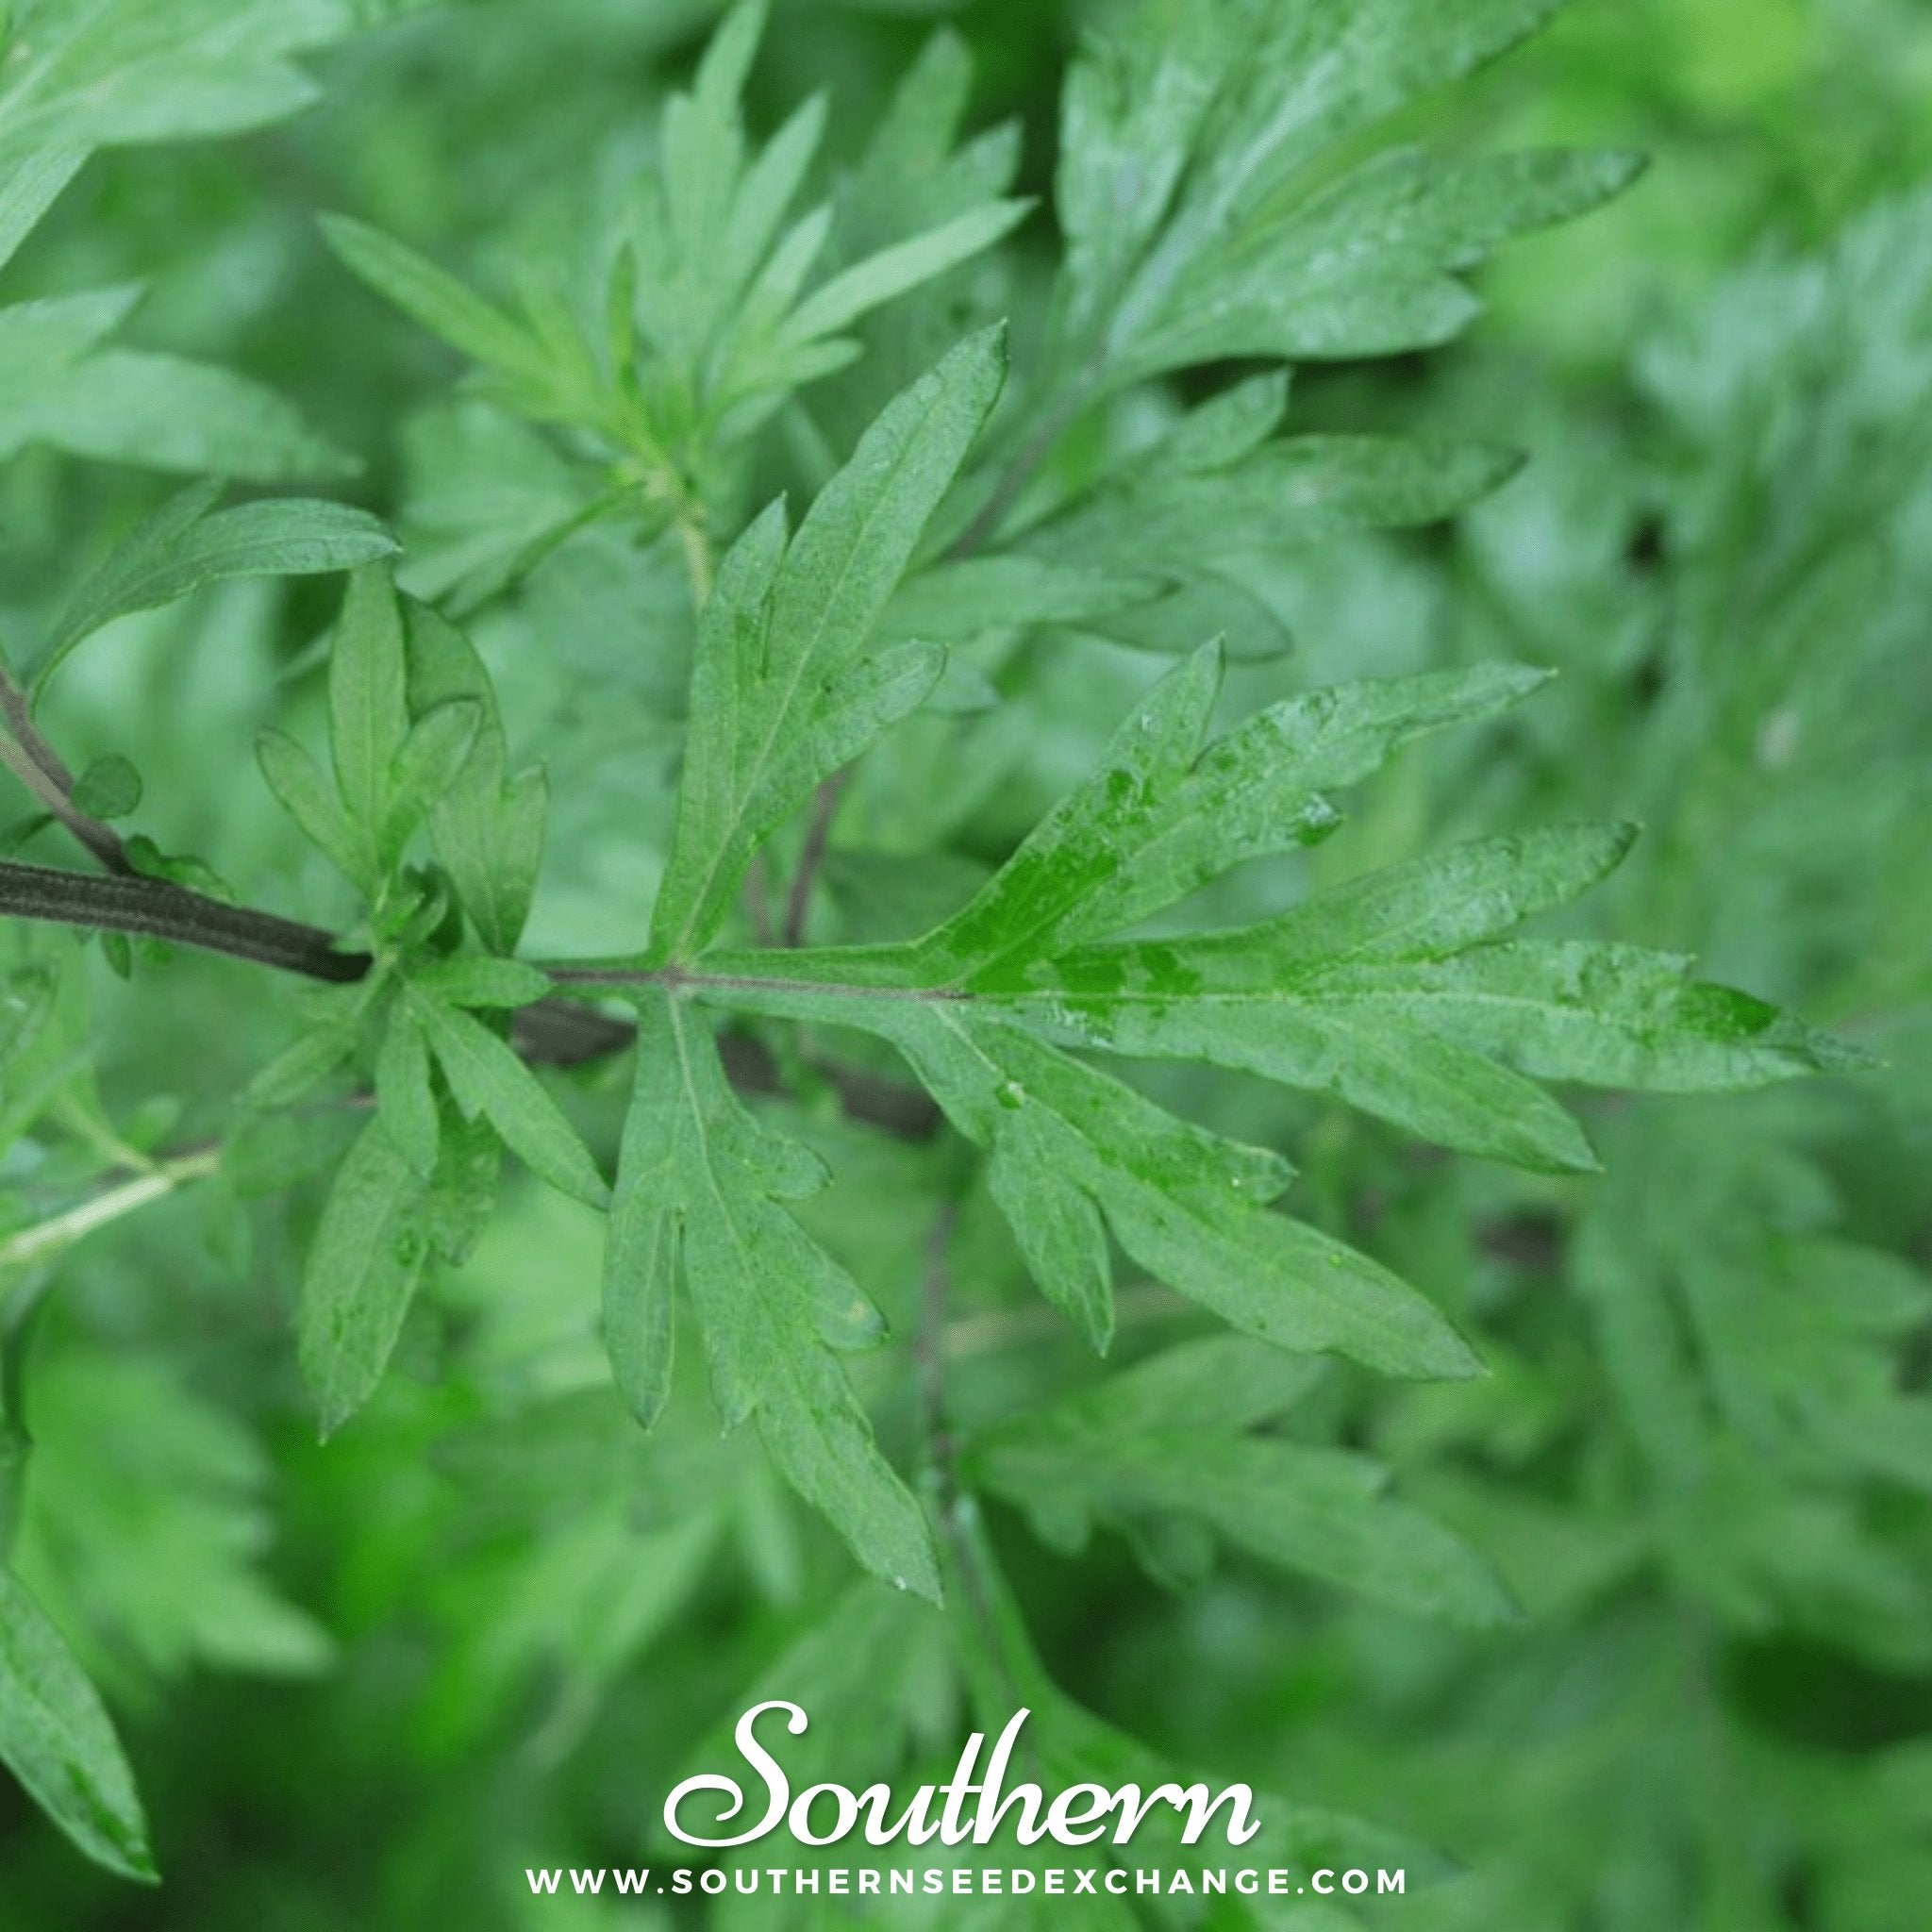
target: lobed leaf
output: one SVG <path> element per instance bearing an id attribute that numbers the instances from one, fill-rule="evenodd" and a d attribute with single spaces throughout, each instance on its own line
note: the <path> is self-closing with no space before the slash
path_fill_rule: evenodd
<path id="1" fill-rule="evenodd" d="M 1376 684 L 1353 685 L 1292 699 L 1257 714 L 1209 746 L 1208 724 L 1220 689 L 1221 653 L 1209 645 L 1164 678 L 1118 734 L 1098 771 L 1054 808 L 970 906 L 921 945 L 925 973 L 984 990 L 1007 985 L 1021 962 L 1054 956 L 1087 937 L 1132 924 L 1246 860 L 1321 840 L 1340 823 L 1325 791 L 1361 780 L 1414 736 L 1499 714 L 1538 688 L 1546 675 L 1518 667 L 1491 666 Z"/>
<path id="2" fill-rule="evenodd" d="M 411 987 L 408 991 L 409 1008 L 465 1115 L 486 1118 L 503 1141 L 534 1172 L 562 1192 L 593 1208 L 606 1207 L 611 1196 L 576 1131 L 535 1074 L 501 1038 L 459 1008 L 444 1005 Z"/>
<path id="3" fill-rule="evenodd" d="M 709 1029 L 676 998 L 661 995 L 641 999 L 636 1085 L 624 1137 L 606 1267 L 606 1333 L 619 1387 L 642 1423 L 656 1422 L 669 1390 L 675 1288 L 681 1280 L 705 1337 L 716 1405 L 728 1427 L 751 1419 L 785 1478 L 832 1523 L 866 1568 L 902 1588 L 936 1599 L 938 1575 L 929 1532 L 918 1504 L 876 1447 L 865 1410 L 851 1390 L 836 1353 L 876 1341 L 880 1320 L 847 1274 L 808 1237 L 781 1204 L 817 1190 L 825 1176 L 814 1156 L 758 1123 L 729 1090 Z"/>
<path id="4" fill-rule="evenodd" d="M 1168 571 L 1190 576 L 1205 560 L 1230 559 L 1360 531 L 1427 525 L 1453 515 L 1491 492 L 1521 467 L 1515 453 L 1481 444 L 1388 437 L 1304 436 L 1265 442 L 1223 467 L 1191 469 L 1158 457 L 1024 533 L 1019 541 L 1023 553 L 1091 569 Z"/>
<path id="5" fill-rule="evenodd" d="M 1077 1549 L 1096 1518 L 1151 1539 L 1176 1521 L 1199 1525 L 1265 1561 L 1352 1589 L 1405 1611 L 1477 1628 L 1510 1621 L 1513 1612 L 1495 1576 L 1471 1548 L 1424 1511 L 1386 1497 L 1387 1473 L 1365 1457 L 1246 1432 L 1295 1401 L 1303 1383 L 1265 1350 L 1230 1339 L 1190 1345 L 1152 1358 L 1088 1393 L 1070 1398 L 978 1439 L 973 1462 L 990 1487 L 1024 1507 L 1050 1541 Z"/>
<path id="6" fill-rule="evenodd" d="M 390 1360 L 425 1263 L 429 1245 L 424 1220 L 428 1191 L 378 1116 L 362 1130 L 337 1172 L 310 1246 L 304 1273 L 299 1345 L 301 1371 L 318 1409 L 323 1439 L 332 1436 L 374 1392 Z"/>
<path id="7" fill-rule="evenodd" d="M 941 664 L 929 650 L 864 660 L 864 651 L 926 526 L 994 403 L 1006 366 L 1002 333 L 995 329 L 968 340 L 890 407 L 860 442 L 850 464 L 828 485 L 788 546 L 775 511 L 758 520 L 727 558 L 702 619 L 692 686 L 692 721 L 671 858 L 653 919 L 653 946 L 665 957 L 683 956 L 713 935 L 758 846 L 814 789 L 931 690 Z"/>

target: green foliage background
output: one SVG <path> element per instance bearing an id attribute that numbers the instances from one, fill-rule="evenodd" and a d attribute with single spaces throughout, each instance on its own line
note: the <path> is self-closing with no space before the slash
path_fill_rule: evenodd
<path id="1" fill-rule="evenodd" d="M 958 643 L 937 697 L 886 736 L 838 802 L 812 935 L 851 942 L 905 938 L 956 912 L 1106 754 L 1185 647 L 1227 629 L 1224 724 L 1331 686 L 1508 662 L 1560 674 L 1507 710 L 1457 683 L 1470 724 L 1402 750 L 1351 794 L 1347 825 L 1263 865 L 1220 865 L 1197 909 L 1217 930 L 1257 923 L 1382 870 L 1532 828 L 1635 822 L 1632 856 L 1551 930 L 1695 957 L 1699 975 L 1802 1015 L 1789 1056 L 1825 1070 L 1761 1091 L 1597 1096 L 1577 1103 L 1604 1172 L 1522 1172 L 1471 1123 L 1194 1063 L 1135 1064 L 1135 1090 L 1301 1171 L 1289 1205 L 1414 1286 L 1491 1372 L 1479 1380 L 1392 1381 L 1330 1355 L 1273 1355 L 1118 1265 L 1114 1354 L 1103 1369 L 1083 1224 L 1063 1201 L 1034 1202 L 1035 1249 L 957 1132 L 877 1124 L 917 1093 L 833 1004 L 752 998 L 731 1022 L 784 1091 L 756 1117 L 836 1176 L 790 1206 L 887 1319 L 894 1341 L 850 1360 L 886 1451 L 908 1474 L 922 1449 L 912 1346 L 939 1246 L 949 1284 L 947 1403 L 1016 1627 L 961 1641 L 944 1617 L 864 1577 L 780 1480 L 756 1429 L 720 1437 L 692 1337 L 650 1435 L 622 1413 L 605 1354 L 603 1185 L 631 1105 L 624 1056 L 523 1091 L 475 1014 L 523 1004 L 415 993 L 437 1063 L 479 1055 L 480 1112 L 560 1193 L 518 1169 L 461 1269 L 431 1265 L 380 1390 L 324 1447 L 314 1404 L 339 1422 L 367 1389 L 294 1342 L 331 1170 L 359 1111 L 272 1115 L 258 1077 L 334 1023 L 297 983 L 255 965 L 7 920 L 0 1311 L 41 1307 L 1 1341 L 0 1460 L 32 1445 L 18 1490 L 12 1567 L 111 1710 L 165 1883 L 139 1890 L 86 1863 L 11 1781 L 0 1782 L 0 1928 L 483 1927 L 705 1924 L 666 1905 L 532 1901 L 525 1867 L 661 1862 L 660 1795 L 723 1744 L 755 1686 L 814 1712 L 814 1765 L 908 1784 L 951 1764 L 976 1672 L 1032 1686 L 1072 1762 L 1095 1761 L 1063 1699 L 1131 1736 L 1149 1761 L 1208 1768 L 1367 1825 L 1294 1813 L 1302 1848 L 1408 1866 L 1410 1895 L 1379 1907 L 1201 1920 L 1417 1932 L 1900 1932 L 1932 1896 L 1932 17 L 1911 0 L 1579 0 L 1516 51 L 1320 164 L 1419 142 L 1441 157 L 1556 146 L 1641 152 L 1649 168 L 1626 192 L 1576 220 L 1509 242 L 1474 275 L 1485 312 L 1437 344 L 1309 359 L 1293 379 L 1296 433 L 1366 431 L 1505 445 L 1530 459 L 1417 468 L 1416 514 L 1286 518 L 1196 630 L 1126 637 L 1111 609 L 983 617 L 939 594 L 888 624 Z M 365 285 L 385 278 L 369 232 L 402 240 L 508 309 L 522 290 L 581 286 L 632 186 L 663 158 L 667 100 L 691 84 L 720 10 L 699 0 L 120 0 L 94 92 L 0 88 L 1 229 L 50 145 L 96 152 L 4 269 L 8 303 L 126 301 L 0 318 L 0 635 L 16 670 L 78 586 L 187 476 L 226 475 L 242 499 L 325 497 L 372 513 L 402 540 L 400 581 L 462 619 L 494 684 L 508 769 L 550 773 L 541 884 L 520 949 L 633 966 L 678 890 L 672 808 L 699 702 L 691 698 L 692 533 L 722 554 L 781 489 L 797 525 L 889 399 L 974 327 L 1011 315 L 1016 380 L 1050 336 L 1059 98 L 1082 36 L 1120 10 L 1074 0 L 801 0 L 777 7 L 749 71 L 745 117 L 765 142 L 818 89 L 830 91 L 815 191 L 837 188 L 840 266 L 995 201 L 997 137 L 956 171 L 859 169 L 891 95 L 941 23 L 971 51 L 969 137 L 1012 120 L 1018 193 L 906 299 L 858 320 L 864 355 L 846 370 L 746 328 L 734 369 L 758 371 L 778 400 L 740 402 L 661 460 L 606 447 L 558 395 L 471 364 Z M 122 618 L 60 666 L 40 722 L 104 819 L 190 884 L 367 934 L 356 863 L 331 867 L 266 786 L 258 734 L 323 742 L 341 577 L 390 547 L 359 519 L 306 540 L 331 546 Z M 1098 480 L 1161 475 L 1184 409 L 1274 364 L 1213 347 L 1079 414 L 1048 464 L 1048 505 Z M 726 1125 L 752 1251 L 790 1253 L 773 1198 L 793 1155 Z M 697 255 L 650 262 L 695 366 L 731 323 L 705 310 Z M 1746 1086 L 1750 1077 L 1665 1076 L 1690 1033 L 1665 992 L 1628 1085 Z M 154 1198 L 42 1255 L 34 1233 L 145 1174 Z M 16 74 L 92 8 L 22 5 L 6 56 Z M 373 1069 L 386 1119 L 429 1071 L 386 1045 Z M 1562 1170 L 1565 1128 L 1525 1110 L 1528 1167 Z M 786 808 L 764 883 L 802 863 L 803 796 Z M 1076 519 L 1035 554 L 1127 572 L 1153 553 L 1080 557 Z M 1083 983 L 1046 943 L 1020 963 L 1075 1007 Z M 768 1899 L 719 1908 L 709 1923 L 815 1926 Z M 50 828 L 25 817 L 15 856 L 75 862 Z M 1012 1903 L 894 1922 L 1030 1923 Z M 618 1375 L 634 1408 L 654 1408 L 641 1345 Z M 1173 45 L 1212 9 L 1173 1 Z"/>

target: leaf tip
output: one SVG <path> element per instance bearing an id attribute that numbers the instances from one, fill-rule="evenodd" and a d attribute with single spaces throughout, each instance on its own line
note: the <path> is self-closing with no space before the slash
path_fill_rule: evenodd
<path id="1" fill-rule="evenodd" d="M 96 1861 L 124 1879 L 145 1886 L 158 1887 L 163 1881 L 150 1846 L 144 1838 L 130 1838 L 115 1844 L 112 1859 L 95 1853 Z"/>
<path id="2" fill-rule="evenodd" d="M 884 1578 L 896 1591 L 913 1596 L 936 1607 L 943 1607 L 944 1594 L 937 1557 L 929 1540 L 906 1567 L 904 1574 L 896 1571 L 883 1573 Z"/>
<path id="3" fill-rule="evenodd" d="M 1611 198 L 1626 191 L 1650 171 L 1654 158 L 1647 151 L 1637 149 L 1613 148 L 1601 151 L 1600 158 L 1605 183 L 1605 199 Z"/>
<path id="4" fill-rule="evenodd" d="M 1431 1380 L 1473 1382 L 1490 1379 L 1492 1372 L 1460 1333 L 1444 1320 L 1430 1341 L 1424 1359 L 1418 1364 L 1423 1378 Z"/>
<path id="5" fill-rule="evenodd" d="M 1643 835 L 1645 827 L 1640 820 L 1612 821 L 1603 827 L 1607 858 L 1604 874 L 1614 872 L 1627 858 Z"/>

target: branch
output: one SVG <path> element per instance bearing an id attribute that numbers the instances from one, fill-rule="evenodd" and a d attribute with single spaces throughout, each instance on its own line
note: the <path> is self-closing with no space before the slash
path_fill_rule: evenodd
<path id="1" fill-rule="evenodd" d="M 26 696 L 4 664 L 0 664 L 0 712 L 12 741 L 0 737 L 0 758 L 36 799 L 111 874 L 131 874 L 134 871 L 119 835 L 109 826 L 76 808 L 72 802 L 74 776 L 61 758 L 34 724 Z"/>
<path id="2" fill-rule="evenodd" d="M 97 1195 L 63 1214 L 18 1232 L 0 1246 L 0 1275 L 47 1258 L 89 1234 L 176 1191 L 181 1185 L 211 1175 L 219 1166 L 219 1151 L 205 1151 L 163 1163 L 134 1179 Z"/>
<path id="3" fill-rule="evenodd" d="M 331 937 L 321 929 L 227 904 L 174 883 L 136 874 L 103 879 L 42 866 L 0 862 L 0 915 L 159 939 L 334 983 L 352 983 L 365 976 L 373 961 L 367 954 L 337 951 Z"/>
<path id="4" fill-rule="evenodd" d="M 366 976 L 375 962 L 366 952 L 339 950 L 331 935 L 320 928 L 217 900 L 179 885 L 137 874 L 104 878 L 13 862 L 0 862 L 0 914 L 71 926 L 152 938 L 335 984 L 354 984 Z M 525 1058 L 541 1064 L 575 1066 L 622 1050 L 632 1039 L 631 1027 L 561 998 L 524 1009 L 515 1016 L 516 1040 Z"/>
<path id="5" fill-rule="evenodd" d="M 222 902 L 184 887 L 141 875 L 103 878 L 14 862 L 0 862 L 0 915 L 153 938 L 336 984 L 353 984 L 365 977 L 375 962 L 368 953 L 338 949 L 330 934 L 320 928 Z M 624 1052 L 634 1039 L 634 1026 L 561 996 L 521 1008 L 514 1014 L 512 1039 L 524 1059 L 567 1069 Z M 920 1094 L 866 1074 L 823 1067 L 851 1117 L 908 1140 L 929 1140 L 940 1124 L 936 1109 Z M 721 1043 L 733 1083 L 749 1094 L 775 1094 L 784 1090 L 775 1065 L 762 1047 L 748 1040 L 727 1039 Z M 649 975 L 611 975 L 612 984 L 648 983 Z"/>

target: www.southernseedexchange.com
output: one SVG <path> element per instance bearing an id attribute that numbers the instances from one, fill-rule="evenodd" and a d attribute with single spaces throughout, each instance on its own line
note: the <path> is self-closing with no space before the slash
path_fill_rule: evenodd
<path id="1" fill-rule="evenodd" d="M 532 1894 L 564 1896 L 639 1895 L 836 1895 L 882 1898 L 925 1895 L 1241 1895 L 1390 1896 L 1406 1894 L 1404 1870 L 1324 1869 L 1299 1874 L 1279 1868 L 1151 1869 L 1130 1872 L 1111 1867 L 1049 1869 L 936 1866 L 882 1871 L 872 1868 L 525 1868 L 526 1880 Z"/>

